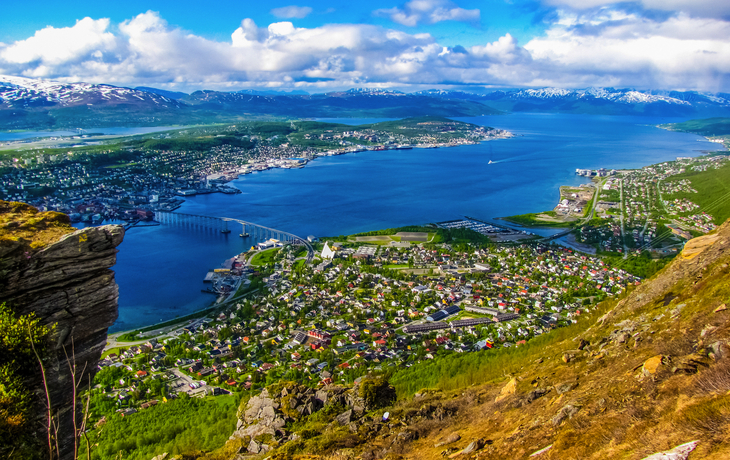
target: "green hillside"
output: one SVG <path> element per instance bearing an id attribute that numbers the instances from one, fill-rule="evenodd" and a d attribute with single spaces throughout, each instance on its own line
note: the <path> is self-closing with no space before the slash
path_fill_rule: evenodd
<path id="1" fill-rule="evenodd" d="M 685 122 L 661 125 L 659 126 L 674 131 L 679 131 L 693 133 L 705 136 L 720 136 L 730 134 L 730 118 L 708 118 L 704 119 L 690 120 Z"/>
<path id="2" fill-rule="evenodd" d="M 730 164 L 726 164 L 718 169 L 709 169 L 705 171 L 697 171 L 691 170 L 678 175 L 672 176 L 667 180 L 676 181 L 686 179 L 690 181 L 693 188 L 699 193 L 688 193 L 684 192 L 668 195 L 664 195 L 664 200 L 672 200 L 676 198 L 685 198 L 700 206 L 699 211 L 706 212 L 714 217 L 714 224 L 719 225 L 730 217 Z"/>

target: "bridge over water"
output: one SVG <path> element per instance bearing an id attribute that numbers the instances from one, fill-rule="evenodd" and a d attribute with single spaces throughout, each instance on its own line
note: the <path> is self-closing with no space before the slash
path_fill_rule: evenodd
<path id="1" fill-rule="evenodd" d="M 159 211 L 155 213 L 155 219 L 162 224 L 185 226 L 189 226 L 193 228 L 205 229 L 219 231 L 223 233 L 236 232 L 239 225 L 241 229 L 240 234 L 243 236 L 249 236 L 256 240 L 262 240 L 272 238 L 276 239 L 284 243 L 290 243 L 296 245 L 302 245 L 308 250 L 307 263 L 311 263 L 314 254 L 314 250 L 309 241 L 291 233 L 234 218 L 197 215 L 173 212 Z"/>

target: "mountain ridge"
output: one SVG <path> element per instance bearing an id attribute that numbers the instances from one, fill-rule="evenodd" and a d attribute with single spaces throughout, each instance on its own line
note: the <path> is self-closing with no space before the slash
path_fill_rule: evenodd
<path id="1" fill-rule="evenodd" d="M 605 88 L 566 89 L 550 88 L 499 90 L 482 94 L 471 92 L 433 89 L 408 93 L 390 89 L 361 88 L 312 94 L 297 91 L 287 92 L 247 90 L 228 92 L 201 90 L 189 94 L 147 87 L 128 88 L 102 84 L 78 83 L 65 83 L 21 77 L 0 76 L 0 125 L 6 129 L 24 129 L 115 126 L 146 126 L 222 122 L 258 117 L 309 118 L 359 117 L 386 118 L 406 117 L 415 114 L 454 117 L 489 115 L 505 112 L 534 112 L 619 115 L 682 116 L 730 116 L 730 94 Z"/>

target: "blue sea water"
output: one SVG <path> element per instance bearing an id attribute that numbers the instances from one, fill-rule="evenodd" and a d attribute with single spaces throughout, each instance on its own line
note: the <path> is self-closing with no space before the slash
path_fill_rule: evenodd
<path id="1" fill-rule="evenodd" d="M 592 116 L 549 114 L 512 114 L 460 119 L 468 122 L 505 129 L 514 132 L 518 137 L 462 147 L 357 153 L 316 159 L 302 169 L 276 169 L 243 176 L 230 184 L 243 191 L 238 195 L 209 194 L 189 198 L 177 212 L 203 215 L 233 217 L 305 236 L 341 235 L 377 229 L 449 220 L 469 216 L 487 220 L 497 217 L 551 209 L 556 204 L 560 185 L 578 184 L 588 180 L 575 175 L 575 168 L 635 168 L 684 156 L 697 156 L 704 150 L 716 150 L 717 146 L 698 136 L 661 130 L 653 125 L 683 120 L 636 117 Z M 227 235 L 216 232 L 161 226 L 129 230 L 121 246 L 115 271 L 120 290 L 119 319 L 112 330 L 130 329 L 187 314 L 210 304 L 212 295 L 202 293 L 204 273 L 251 246 L 251 240 L 241 240 L 236 229 Z M 359 120 L 336 120 L 350 125 L 371 121 Z"/>

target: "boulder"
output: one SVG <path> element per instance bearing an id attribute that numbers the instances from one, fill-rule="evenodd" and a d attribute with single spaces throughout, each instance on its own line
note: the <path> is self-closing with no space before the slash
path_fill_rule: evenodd
<path id="1" fill-rule="evenodd" d="M 516 378 L 512 378 L 502 389 L 497 397 L 496 396 L 495 402 L 498 402 L 516 393 L 517 383 Z"/>
<path id="2" fill-rule="evenodd" d="M 642 367 L 642 372 L 645 376 L 649 376 L 656 375 L 661 365 L 665 364 L 665 358 L 661 355 L 657 355 L 650 358 L 645 361 Z"/>
<path id="3" fill-rule="evenodd" d="M 726 340 L 719 340 L 721 341 L 716 341 L 707 346 L 710 351 L 710 357 L 714 360 L 718 360 L 730 356 L 730 349 L 727 344 Z"/>
<path id="4" fill-rule="evenodd" d="M 350 410 L 344 412 L 338 415 L 335 419 L 335 421 L 341 425 L 345 425 L 349 424 L 352 420 L 352 416 L 353 412 L 351 408 Z"/>
<path id="5" fill-rule="evenodd" d="M 553 417 L 552 422 L 553 426 L 558 426 L 565 420 L 570 418 L 574 415 L 583 407 L 576 403 L 568 403 Z"/>
<path id="6" fill-rule="evenodd" d="M 550 389 L 548 388 L 539 388 L 530 392 L 527 397 L 527 402 L 530 403 L 549 393 Z"/>
<path id="7" fill-rule="evenodd" d="M 317 390 L 315 397 L 322 405 L 326 405 L 329 399 L 329 392 L 328 392 L 324 390 Z"/>
<path id="8" fill-rule="evenodd" d="M 253 454 L 257 454 L 261 452 L 261 445 L 254 440 L 252 439 L 249 444 L 248 447 L 248 451 Z"/>
<path id="9" fill-rule="evenodd" d="M 616 336 L 615 342 L 621 344 L 625 343 L 629 340 L 631 336 L 628 332 L 622 332 Z"/>
<path id="10" fill-rule="evenodd" d="M 558 394 L 563 394 L 573 390 L 574 389 L 578 386 L 578 382 L 565 382 L 559 384 L 555 386 L 555 389 Z"/>
<path id="11" fill-rule="evenodd" d="M 459 441 L 461 438 L 459 434 L 457 433 L 452 433 L 452 434 L 448 436 L 442 441 L 435 444 L 434 447 L 439 447 L 443 446 Z"/>
<path id="12" fill-rule="evenodd" d="M 450 459 L 460 455 L 468 455 L 477 451 L 483 448 L 486 443 L 483 438 L 480 438 L 474 441 L 473 441 L 465 448 L 459 452 L 454 454 L 450 455 Z"/>

